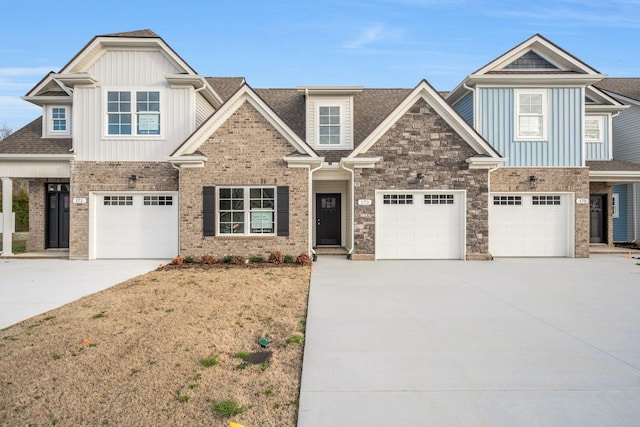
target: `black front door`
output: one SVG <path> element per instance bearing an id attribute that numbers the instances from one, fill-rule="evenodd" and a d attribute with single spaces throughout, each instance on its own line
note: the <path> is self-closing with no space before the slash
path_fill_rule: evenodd
<path id="1" fill-rule="evenodd" d="M 341 194 L 316 194 L 316 246 L 328 245 L 333 246 L 341 246 Z"/>
<path id="2" fill-rule="evenodd" d="M 590 243 L 606 243 L 607 241 L 605 232 L 606 218 L 605 212 L 606 200 L 606 195 L 590 195 Z"/>
<path id="3" fill-rule="evenodd" d="M 47 193 L 46 197 L 47 207 L 47 222 L 46 224 L 47 248 L 69 248 L 69 184 L 47 184 Z"/>

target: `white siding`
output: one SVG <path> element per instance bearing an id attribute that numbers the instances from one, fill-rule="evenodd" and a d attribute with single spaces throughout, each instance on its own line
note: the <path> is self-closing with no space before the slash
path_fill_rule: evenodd
<path id="1" fill-rule="evenodd" d="M 195 109 L 196 113 L 195 118 L 195 129 L 202 125 L 215 111 L 215 110 L 201 95 L 197 94 L 196 99 L 196 105 Z"/>
<path id="2" fill-rule="evenodd" d="M 0 163 L 0 177 L 23 178 L 70 178 L 70 165 L 69 161 L 60 160 L 58 161 L 18 161 L 2 160 Z"/>
<path id="3" fill-rule="evenodd" d="M 88 70 L 99 82 L 97 87 L 77 87 L 74 92 L 73 126 L 74 148 L 77 160 L 110 161 L 163 161 L 195 128 L 194 88 L 171 88 L 163 75 L 181 71 L 163 53 L 154 51 L 109 51 Z M 112 88 L 116 90 L 160 90 L 161 108 L 161 136 L 116 138 L 106 136 L 106 92 Z"/>
<path id="4" fill-rule="evenodd" d="M 318 149 L 353 149 L 353 104 L 351 96 L 336 97 L 318 96 L 310 96 L 306 102 L 306 127 L 307 143 L 312 146 Z M 341 117 L 343 121 L 341 124 L 344 138 L 344 145 L 340 147 L 317 146 L 317 127 L 316 120 L 317 108 L 319 104 L 322 105 L 329 105 L 340 106 L 341 112 Z"/>

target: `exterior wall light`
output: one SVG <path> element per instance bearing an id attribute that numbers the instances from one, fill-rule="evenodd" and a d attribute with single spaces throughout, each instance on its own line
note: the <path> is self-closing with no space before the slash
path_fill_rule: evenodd
<path id="1" fill-rule="evenodd" d="M 136 184 L 138 177 L 137 175 L 130 175 L 128 179 L 128 188 L 132 189 L 136 187 Z"/>

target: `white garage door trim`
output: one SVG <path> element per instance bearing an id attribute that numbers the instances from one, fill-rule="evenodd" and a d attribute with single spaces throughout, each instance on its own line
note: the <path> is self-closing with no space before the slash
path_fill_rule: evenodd
<path id="1" fill-rule="evenodd" d="M 574 257 L 575 251 L 575 245 L 574 194 L 565 192 L 520 192 L 516 193 L 496 192 L 489 195 L 489 252 L 496 257 Z"/>
<path id="2" fill-rule="evenodd" d="M 375 190 L 375 259 L 465 259 L 466 253 L 466 190 Z"/>
<path id="3" fill-rule="evenodd" d="M 104 258 L 155 258 L 164 259 L 171 258 L 177 255 L 179 251 L 178 222 L 179 215 L 178 192 L 140 192 L 122 191 L 120 192 L 90 192 L 89 197 L 89 259 Z M 106 235 L 98 222 L 108 221 L 104 216 L 101 220 L 102 209 L 108 208 L 105 204 L 105 196 L 109 196 L 114 208 L 119 208 L 118 204 L 134 209 L 141 215 L 148 214 L 149 221 L 144 220 L 144 225 L 154 227 L 153 231 L 146 232 L 138 227 L 133 228 L 133 233 L 124 233 L 131 236 L 135 241 L 136 247 L 127 247 L 116 255 L 100 246 Z M 150 242 L 141 236 L 157 236 L 162 239 L 157 242 Z M 161 215 L 154 215 L 154 212 L 144 212 L 162 208 Z M 172 197 L 170 206 L 165 204 L 167 196 Z M 133 210 L 131 218 L 137 218 Z M 157 234 L 157 230 L 163 230 L 162 234 Z M 123 213 L 125 219 L 129 213 Z M 136 235 L 138 231 L 142 234 Z"/>

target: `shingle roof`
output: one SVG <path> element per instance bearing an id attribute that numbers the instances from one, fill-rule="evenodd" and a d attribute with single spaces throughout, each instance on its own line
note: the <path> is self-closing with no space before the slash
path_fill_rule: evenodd
<path id="1" fill-rule="evenodd" d="M 135 37 L 140 38 L 144 37 L 155 38 L 159 38 L 161 37 L 150 29 L 142 29 L 144 30 L 139 30 L 124 32 L 108 34 L 100 35 L 96 37 Z"/>
<path id="2" fill-rule="evenodd" d="M 19 130 L 10 135 L 0 142 L 0 154 L 69 154 L 72 147 L 72 140 L 69 138 L 41 138 L 42 134 L 42 118 L 41 116 Z"/>
<path id="3" fill-rule="evenodd" d="M 591 170 L 596 171 L 610 171 L 614 172 L 631 171 L 640 171 L 640 164 L 626 161 L 618 160 L 611 160 L 607 161 L 587 161 L 586 164 Z"/>
<path id="4" fill-rule="evenodd" d="M 206 77 L 207 81 L 218 95 L 222 98 L 223 102 L 229 99 L 242 85 L 245 81 L 244 77 Z"/>
<path id="5" fill-rule="evenodd" d="M 635 100 L 640 101 L 640 78 L 607 78 L 595 84 L 597 88 L 618 94 Z"/>

